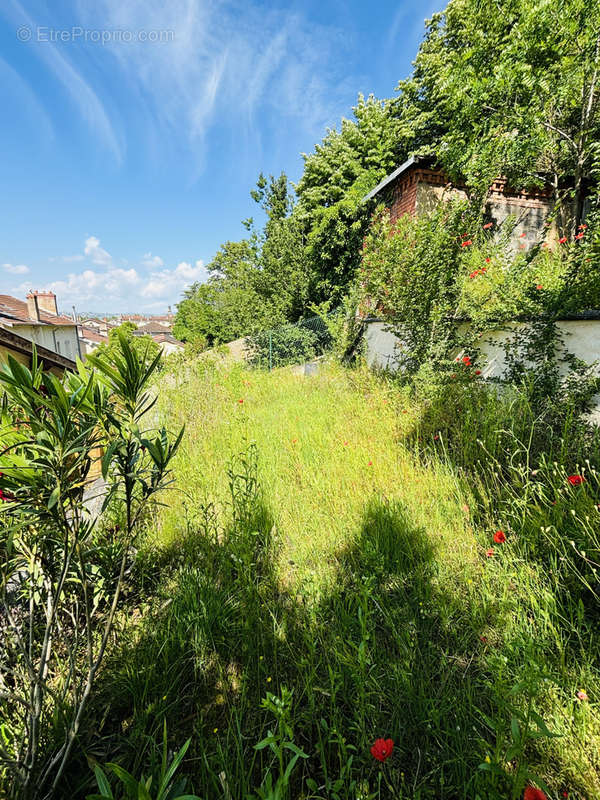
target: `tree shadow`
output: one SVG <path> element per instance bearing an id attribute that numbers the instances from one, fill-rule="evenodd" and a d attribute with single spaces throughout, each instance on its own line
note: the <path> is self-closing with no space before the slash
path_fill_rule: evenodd
<path id="1" fill-rule="evenodd" d="M 310 756 L 294 772 L 291 797 L 358 799 L 379 790 L 379 797 L 414 798 L 491 798 L 476 767 L 485 758 L 488 734 L 477 709 L 490 713 L 495 703 L 478 633 L 492 621 L 493 608 L 481 606 L 442 575 L 436 543 L 425 529 L 414 524 L 405 506 L 376 497 L 367 505 L 355 537 L 336 555 L 336 582 L 322 593 L 281 588 L 277 566 L 277 543 L 271 510 L 264 497 L 256 497 L 250 513 L 222 531 L 203 523 L 191 528 L 179 546 L 173 569 L 164 568 L 154 588 L 160 597 L 122 635 L 102 673 L 80 741 L 89 761 L 117 761 L 133 771 L 147 774 L 158 762 L 163 719 L 174 748 L 193 737 L 183 768 L 200 797 L 247 797 L 259 784 L 273 760 L 268 750 L 253 749 L 275 722 L 260 705 L 267 692 L 278 694 L 283 685 L 293 690 L 292 726 L 295 743 Z M 73 762 L 62 791 L 79 796 L 90 786 L 90 770 L 83 758 Z M 394 738 L 394 756 L 383 767 L 371 757 L 368 748 L 377 737 Z M 306 778 L 314 780 L 319 790 L 307 795 Z"/>

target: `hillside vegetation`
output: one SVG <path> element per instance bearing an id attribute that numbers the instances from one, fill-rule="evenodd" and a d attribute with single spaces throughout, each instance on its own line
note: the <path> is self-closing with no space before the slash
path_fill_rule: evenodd
<path id="1" fill-rule="evenodd" d="M 411 393 L 361 370 L 348 371 L 332 365 L 313 378 L 297 377 L 290 369 L 266 373 L 197 362 L 180 375 L 167 375 L 161 386 L 161 414 L 171 425 L 186 422 L 186 435 L 175 462 L 176 488 L 151 529 L 137 560 L 135 598 L 99 690 L 89 744 L 92 752 L 110 740 L 112 757 L 138 770 L 155 759 L 164 719 L 173 742 L 193 739 L 183 768 L 200 797 L 246 797 L 280 778 L 296 750 L 254 749 L 268 733 L 302 751 L 282 798 L 519 798 L 532 775 L 549 788 L 549 797 L 600 797 L 599 748 L 600 741 L 597 600 L 588 580 L 573 582 L 573 561 L 558 537 L 559 518 L 598 532 L 597 473 L 586 469 L 584 484 L 572 486 L 562 466 L 550 466 L 536 481 L 526 474 L 524 490 L 511 475 L 513 496 L 507 499 L 487 479 L 496 472 L 492 458 L 469 473 L 451 461 L 427 421 L 428 407 Z M 377 737 L 394 739 L 394 754 L 382 765 L 369 750 Z M 442 422 L 469 440 L 477 434 L 474 416 Z M 540 539 L 534 529 L 542 522 L 547 533 Z M 497 530 L 504 531 L 507 541 L 494 542 Z"/>

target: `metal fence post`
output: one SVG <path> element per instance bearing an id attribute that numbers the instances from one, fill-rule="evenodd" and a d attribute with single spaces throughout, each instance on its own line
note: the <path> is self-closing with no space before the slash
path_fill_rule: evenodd
<path id="1" fill-rule="evenodd" d="M 269 371 L 272 371 L 272 331 L 269 331 Z"/>

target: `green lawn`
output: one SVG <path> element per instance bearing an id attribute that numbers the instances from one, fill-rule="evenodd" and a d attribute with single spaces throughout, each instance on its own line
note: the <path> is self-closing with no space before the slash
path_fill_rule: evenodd
<path id="1" fill-rule="evenodd" d="M 286 369 L 268 373 L 198 361 L 184 372 L 162 379 L 159 412 L 172 429 L 185 422 L 187 431 L 175 465 L 175 482 L 140 551 L 132 610 L 99 686 L 96 713 L 97 735 L 111 735 L 121 763 L 140 770 L 159 757 L 156 747 L 165 718 L 173 747 L 193 739 L 183 768 L 201 798 L 244 798 L 258 789 L 269 769 L 277 779 L 281 766 L 269 749 L 254 749 L 276 723 L 274 712 L 260 704 L 269 692 L 285 700 L 279 714 L 279 731 L 305 753 L 292 771 L 289 798 L 503 798 L 521 795 L 525 768 L 545 781 L 553 797 L 600 798 L 600 718 L 596 707 L 600 690 L 597 631 L 582 603 L 559 601 L 543 563 L 525 558 L 514 534 L 486 558 L 495 529 L 506 526 L 495 514 L 493 502 L 477 505 L 468 484 L 446 460 L 419 460 L 405 442 L 419 421 L 419 413 L 393 385 L 364 372 L 328 366 L 317 376 L 301 377 Z M 395 740 L 394 754 L 382 766 L 368 750 L 378 736 Z M 590 701 L 577 700 L 579 689 L 585 689 Z"/>

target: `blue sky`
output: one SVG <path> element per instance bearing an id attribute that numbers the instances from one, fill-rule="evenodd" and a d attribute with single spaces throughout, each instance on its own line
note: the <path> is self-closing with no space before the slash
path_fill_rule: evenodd
<path id="1" fill-rule="evenodd" d="M 302 167 L 301 152 L 310 152 L 328 127 L 338 126 L 341 116 L 348 116 L 359 92 L 391 97 L 398 80 L 408 74 L 424 29 L 424 19 L 446 4 L 442 2 L 307 0 L 303 2 L 227 2 L 208 0 L 4 0 L 0 6 L 0 102 L 2 111 L 0 172 L 3 194 L 0 222 L 0 292 L 23 296 L 29 288 L 55 290 L 61 309 L 161 312 L 177 301 L 186 285 L 206 277 L 205 266 L 223 241 L 244 236 L 241 220 L 257 213 L 249 194 L 260 171 L 298 178 Z"/>

